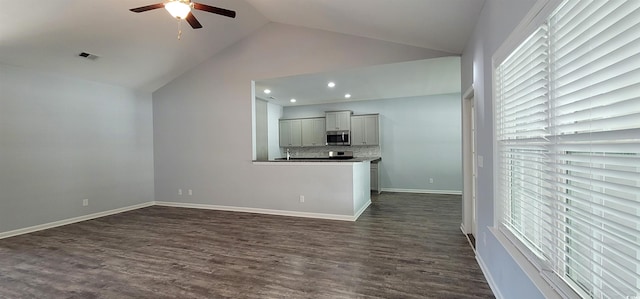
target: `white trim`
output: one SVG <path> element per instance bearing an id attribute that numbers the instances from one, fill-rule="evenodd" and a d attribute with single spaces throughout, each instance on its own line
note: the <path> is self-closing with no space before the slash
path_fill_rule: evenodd
<path id="1" fill-rule="evenodd" d="M 494 149 L 498 148 L 498 142 L 496 138 L 497 134 L 497 130 L 495 118 L 496 96 L 496 88 L 495 75 L 496 67 L 525 39 L 541 24 L 542 24 L 549 15 L 561 4 L 563 0 L 538 0 L 529 11 L 525 17 L 521 21 L 519 25 L 514 29 L 497 50 L 493 53 L 491 61 L 491 95 L 492 115 L 492 140 L 493 148 L 492 155 L 493 159 L 492 168 L 493 188 L 494 192 L 499 189 L 499 180 L 497 180 L 499 165 L 498 152 Z M 500 225 L 500 218 L 502 214 L 501 205 L 494 200 L 493 209 L 493 223 L 496 227 Z"/>
<path id="2" fill-rule="evenodd" d="M 463 95 L 463 99 L 466 100 L 468 100 L 474 98 L 474 86 L 475 85 L 471 84 L 468 89 L 467 89 Z"/>
<path id="3" fill-rule="evenodd" d="M 475 247 L 469 236 L 470 235 L 474 236 L 471 234 L 466 233 L 465 226 L 464 228 L 464 223 L 461 223 L 460 229 L 467 240 L 474 253 L 475 256 L 477 256 L 477 252 Z M 475 236 L 474 237 L 475 239 Z M 476 241 L 477 243 L 477 240 Z"/>
<path id="4" fill-rule="evenodd" d="M 355 213 L 353 221 L 356 221 L 366 209 L 370 206 L 371 202 L 370 198 L 366 203 L 360 210 Z"/>
<path id="5" fill-rule="evenodd" d="M 456 190 L 438 190 L 416 189 L 412 189 L 390 188 L 382 188 L 380 189 L 384 192 L 388 192 L 409 193 L 415 193 L 436 194 L 441 194 L 458 195 L 462 195 L 462 191 Z"/>
<path id="6" fill-rule="evenodd" d="M 478 171 L 477 164 L 477 138 L 475 121 L 477 118 L 475 115 L 475 91 L 474 86 L 472 83 L 463 96 L 462 102 L 461 119 L 461 126 L 462 130 L 461 141 L 461 153 L 462 165 L 461 165 L 463 177 L 462 184 L 463 216 L 462 220 L 464 225 L 466 223 L 470 230 L 469 233 L 476 234 L 477 226 L 477 175 Z"/>
<path id="7" fill-rule="evenodd" d="M 159 206 L 163 206 L 185 208 L 203 209 L 225 211 L 239 212 L 287 216 L 322 219 L 348 221 L 356 221 L 359 216 L 369 205 L 371 201 L 354 216 L 334 214 L 315 213 L 294 211 L 254 208 L 242 207 L 226 206 L 218 205 L 200 204 L 186 203 L 172 202 L 156 201 L 155 204 Z"/>
<path id="8" fill-rule="evenodd" d="M 561 4 L 563 0 L 538 0 L 532 7 L 519 24 L 511 33 L 494 53 L 492 59 L 493 64 L 497 66 L 510 55 L 510 53 L 536 29 L 540 26 L 551 13 Z"/>
<path id="9" fill-rule="evenodd" d="M 144 203 L 130 206 L 86 215 L 62 220 L 47 223 L 28 227 L 5 232 L 0 232 L 0 239 L 2 239 L 43 230 L 61 226 L 84 221 L 107 216 L 129 211 L 147 207 L 155 205 L 153 201 Z"/>
<path id="10" fill-rule="evenodd" d="M 488 270 L 488 268 L 483 261 L 480 255 L 476 255 L 476 259 L 480 267 L 480 268 L 484 275 L 496 299 L 504 299 L 505 297 L 501 294 L 499 289 L 493 278 Z"/>
<path id="11" fill-rule="evenodd" d="M 211 205 L 171 202 L 153 201 L 130 206 L 91 214 L 52 222 L 5 232 L 0 232 L 0 239 L 26 234 L 47 229 L 102 217 L 156 205 L 163 206 L 185 208 L 191 208 L 252 213 L 286 216 L 323 219 L 347 221 L 356 221 L 361 215 L 371 204 L 371 200 L 368 200 L 366 204 L 353 216 L 333 214 L 314 213 L 280 210 L 276 210 L 252 208 Z"/>

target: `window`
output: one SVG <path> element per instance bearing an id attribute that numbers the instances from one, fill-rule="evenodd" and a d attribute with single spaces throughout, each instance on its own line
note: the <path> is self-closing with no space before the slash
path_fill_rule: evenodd
<path id="1" fill-rule="evenodd" d="M 504 59 L 497 62 L 494 70 L 496 143 L 497 157 L 496 186 L 499 226 L 539 268 L 542 275 L 568 297 L 577 295 L 583 298 L 640 298 L 640 1 L 568 0 L 558 5 L 545 20 Z"/>

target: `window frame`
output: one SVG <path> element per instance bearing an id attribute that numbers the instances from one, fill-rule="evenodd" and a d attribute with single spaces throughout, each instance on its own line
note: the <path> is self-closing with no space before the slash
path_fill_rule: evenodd
<path id="1" fill-rule="evenodd" d="M 556 297 L 572 298 L 578 296 L 588 298 L 589 294 L 576 285 L 580 284 L 579 279 L 566 280 L 566 277 L 570 277 L 569 260 L 562 258 L 558 262 L 558 254 L 552 254 L 550 260 L 545 259 L 546 253 L 536 253 L 534 248 L 539 246 L 536 242 L 524 243 L 530 241 L 522 227 L 519 228 L 509 224 L 509 217 L 505 218 L 507 209 L 513 210 L 515 205 L 508 206 L 504 203 L 511 202 L 509 194 L 504 195 L 501 191 L 508 181 L 499 181 L 506 177 L 501 173 L 505 164 L 502 160 L 510 154 L 505 155 L 500 151 L 506 143 L 508 148 L 510 138 L 504 138 L 504 130 L 500 141 L 498 137 L 499 129 L 506 128 L 501 125 L 504 118 L 498 118 L 503 112 L 501 106 L 497 106 L 499 93 L 498 94 L 499 83 L 498 68 L 507 60 L 516 49 L 545 23 L 553 13 L 564 0 L 539 0 L 519 25 L 511 34 L 494 54 L 492 58 L 492 74 L 491 79 L 492 87 L 493 137 L 493 174 L 494 210 L 493 225 L 490 230 L 507 250 L 528 276 L 547 298 Z M 566 227 L 580 234 L 586 234 L 576 226 L 568 225 L 568 221 L 577 219 L 567 215 L 572 208 L 558 208 L 562 212 L 554 213 L 548 222 L 553 222 L 554 231 L 558 231 L 558 227 Z M 569 254 L 566 249 L 572 250 L 572 245 L 558 241 L 557 236 L 565 235 L 563 230 L 559 230 L 560 232 L 552 242 L 541 246 L 549 245 L 553 248 L 563 249 L 559 255 L 563 257 Z M 566 268 L 562 277 L 557 276 L 553 269 L 557 269 L 560 265 Z M 602 272 L 602 264 L 587 264 L 591 268 L 599 268 Z M 605 248 L 601 248 L 598 254 L 604 256 Z M 576 255 L 571 255 L 571 259 L 575 259 L 580 253 Z M 551 59 L 548 66 L 554 66 Z M 570 151 L 561 155 L 571 155 Z M 570 206 L 572 204 L 568 201 L 564 203 Z M 571 231 L 566 231 L 566 235 L 570 235 Z M 565 184 L 570 185 L 569 178 Z M 556 206 L 552 201 L 550 206 Z M 579 187 L 578 192 L 583 193 Z M 599 242 L 595 243 L 603 243 L 604 239 Z M 558 153 L 554 149 L 552 153 Z M 553 180 L 559 180 L 558 176 Z M 576 241 L 579 235 L 575 235 Z M 636 249 L 636 255 L 640 254 Z M 621 265 L 614 262 L 613 265 Z M 582 275 L 580 271 L 575 273 Z M 636 280 L 636 286 L 640 280 Z M 566 200 L 570 199 L 560 196 Z M 557 263 L 556 266 L 550 263 Z M 552 138 L 557 138 L 555 134 Z M 516 234 L 521 234 L 519 238 Z M 623 152 L 619 154 L 627 154 Z M 620 279 L 614 275 L 613 277 Z"/>
<path id="2" fill-rule="evenodd" d="M 511 256 L 546 298 L 565 298 L 576 297 L 578 294 L 560 278 L 556 276 L 550 266 L 546 264 L 511 232 L 501 225 L 503 209 L 501 201 L 496 195 L 500 187 L 499 175 L 500 167 L 498 148 L 499 144 L 497 129 L 495 121 L 497 103 L 496 99 L 498 83 L 496 79 L 496 71 L 499 65 L 523 42 L 541 26 L 556 8 L 561 4 L 564 0 L 538 0 L 523 19 L 502 44 L 493 54 L 491 62 L 492 110 L 492 116 L 493 128 L 492 132 L 493 160 L 493 177 L 494 209 L 493 226 L 490 230 Z"/>

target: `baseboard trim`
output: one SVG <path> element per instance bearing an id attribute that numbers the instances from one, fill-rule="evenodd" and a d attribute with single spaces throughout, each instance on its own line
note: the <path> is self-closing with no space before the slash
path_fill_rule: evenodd
<path id="1" fill-rule="evenodd" d="M 464 228 L 464 223 L 461 223 L 460 228 L 461 231 L 467 240 L 475 255 L 477 256 L 477 252 L 475 247 L 469 236 L 469 235 L 466 231 L 465 226 Z M 476 242 L 477 244 L 477 239 Z"/>
<path id="2" fill-rule="evenodd" d="M 174 202 L 156 201 L 155 204 L 159 206 L 202 209 L 225 211 L 251 213 L 275 215 L 297 217 L 312 218 L 332 220 L 351 221 L 356 221 L 359 215 L 355 216 L 332 214 L 316 213 L 269 209 L 253 208 L 216 205 L 202 204 L 184 203 Z"/>
<path id="3" fill-rule="evenodd" d="M 460 229 L 465 236 L 467 235 L 466 228 L 465 230 L 464 223 L 461 223 L 460 228 Z"/>
<path id="4" fill-rule="evenodd" d="M 476 254 L 476 259 L 490 287 L 496 299 L 504 299 L 497 286 L 487 267 L 480 256 Z"/>
<path id="5" fill-rule="evenodd" d="M 388 192 L 409 193 L 413 193 L 434 194 L 439 194 L 458 195 L 462 195 L 462 191 L 454 190 L 438 190 L 416 189 L 412 189 L 390 188 L 382 188 L 381 190 L 384 192 Z"/>
<path id="6" fill-rule="evenodd" d="M 360 210 L 356 212 L 354 216 L 333 214 L 315 213 L 292 211 L 240 207 L 186 203 L 154 201 L 144 203 L 86 215 L 52 222 L 33 226 L 4 232 L 0 232 L 0 239 L 26 234 L 52 228 L 93 219 L 107 216 L 138 209 L 156 205 L 161 206 L 203 209 L 227 211 L 253 213 L 274 215 L 309 218 L 346 221 L 356 221 L 360 216 L 371 204 L 370 199 Z"/>
<path id="7" fill-rule="evenodd" d="M 352 221 L 356 221 L 361 215 L 371 204 L 372 203 L 371 200 L 368 200 L 368 201 L 360 210 L 356 212 L 354 216 L 354 220 Z"/>
<path id="8" fill-rule="evenodd" d="M 155 202 L 148 202 L 144 203 L 121 208 L 100 212 L 67 219 L 52 222 L 19 229 L 14 230 L 5 232 L 0 232 L 0 239 L 2 239 L 43 230 L 61 226 L 84 221 L 107 216 L 129 211 L 151 206 L 153 206 Z"/>

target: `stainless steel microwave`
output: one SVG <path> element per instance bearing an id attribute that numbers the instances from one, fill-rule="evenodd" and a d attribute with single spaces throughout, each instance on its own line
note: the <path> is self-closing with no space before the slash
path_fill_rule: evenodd
<path id="1" fill-rule="evenodd" d="M 339 145 L 348 146 L 351 144 L 350 139 L 350 131 L 346 130 L 342 131 L 327 131 L 326 134 L 326 145 Z"/>

